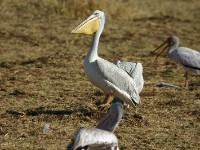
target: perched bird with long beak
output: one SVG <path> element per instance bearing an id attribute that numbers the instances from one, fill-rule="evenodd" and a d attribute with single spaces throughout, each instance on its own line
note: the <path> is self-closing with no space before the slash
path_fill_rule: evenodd
<path id="1" fill-rule="evenodd" d="M 170 36 L 166 41 L 153 51 L 154 54 L 158 49 L 159 49 L 165 45 L 166 45 L 163 49 L 157 56 L 155 60 L 156 61 L 161 54 L 166 50 L 169 57 L 182 66 L 185 71 L 184 78 L 185 76 L 185 83 L 184 85 L 187 89 L 188 87 L 188 74 L 189 72 L 193 72 L 199 74 L 200 74 L 200 52 L 189 48 L 183 47 L 178 47 L 179 45 L 179 41 L 178 37 L 174 36 Z"/>
<path id="2" fill-rule="evenodd" d="M 117 127 L 119 123 L 122 118 L 124 111 L 124 103 L 118 98 L 114 98 L 114 99 L 108 111 L 98 124 L 96 127 L 92 127 L 92 128 L 89 127 L 83 128 L 77 131 L 74 136 L 71 143 L 67 146 L 67 150 L 114 150 L 119 150 L 118 144 L 118 140 L 116 136 L 113 133 Z"/>
<path id="3" fill-rule="evenodd" d="M 132 76 L 125 70 L 110 62 L 98 56 L 98 47 L 100 36 L 103 30 L 105 22 L 105 14 L 101 11 L 97 10 L 89 17 L 73 30 L 72 29 L 72 33 L 93 34 L 93 39 L 89 50 L 84 60 L 84 69 L 86 74 L 88 78 L 93 84 L 101 89 L 107 94 L 107 98 L 111 96 L 118 97 L 122 100 L 131 105 L 131 106 L 135 106 L 139 104 L 140 102 L 139 91 L 140 91 L 137 86 L 136 82 Z"/>

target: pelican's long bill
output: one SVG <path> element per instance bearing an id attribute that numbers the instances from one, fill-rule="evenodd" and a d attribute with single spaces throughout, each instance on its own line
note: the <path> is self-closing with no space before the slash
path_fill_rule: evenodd
<path id="1" fill-rule="evenodd" d="M 92 34 L 97 31 L 100 25 L 100 23 L 99 19 L 97 15 L 96 15 L 93 14 L 89 17 L 74 29 L 73 29 L 71 33 L 79 33 L 88 34 Z"/>
<path id="2" fill-rule="evenodd" d="M 159 47 L 157 47 L 153 52 L 154 54 L 157 50 L 159 50 L 161 47 L 163 47 L 164 45 L 166 45 L 158 55 L 157 55 L 156 59 L 154 60 L 155 63 L 160 55 L 170 46 L 168 45 L 168 40 L 161 44 Z M 167 45 L 166 44 L 167 44 Z"/>

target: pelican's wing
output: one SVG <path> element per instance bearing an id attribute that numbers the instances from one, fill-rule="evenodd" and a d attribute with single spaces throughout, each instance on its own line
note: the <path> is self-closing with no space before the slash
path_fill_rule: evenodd
<path id="1" fill-rule="evenodd" d="M 91 148 L 91 150 L 95 150 L 95 148 L 102 149 L 108 147 L 114 147 L 118 146 L 118 142 L 117 138 L 114 134 L 107 131 L 95 128 L 83 128 L 79 130 L 75 133 L 75 134 L 74 138 L 71 143 L 67 146 L 67 150 L 71 150 Z"/>
<path id="2" fill-rule="evenodd" d="M 184 66 L 188 68 L 195 69 L 199 74 L 200 72 L 200 52 L 187 48 L 184 47 L 181 47 L 177 48 L 174 52 L 174 54 L 172 50 L 172 55 L 171 55 L 175 61 L 176 59 L 178 59 L 176 60 Z"/>
<path id="3" fill-rule="evenodd" d="M 118 67 L 114 64 L 109 62 L 106 60 L 100 58 L 98 59 L 97 60 L 97 66 L 99 69 L 101 74 L 104 76 L 105 80 L 106 80 L 113 84 L 122 91 L 127 93 L 131 97 L 132 101 L 132 102 L 135 105 L 139 103 L 139 95 L 136 83 L 135 82 L 131 76 L 125 71 L 122 69 Z"/>
<path id="4" fill-rule="evenodd" d="M 131 73 L 134 73 L 134 71 L 137 65 L 137 63 L 131 62 L 122 62 L 118 60 L 116 63 L 117 66 L 127 72 L 130 76 L 134 78 L 134 75 Z"/>
<path id="5" fill-rule="evenodd" d="M 121 68 L 127 72 L 134 80 L 135 81 L 139 91 L 138 90 L 139 94 L 143 88 L 144 83 L 143 74 L 143 67 L 141 63 L 129 62 L 123 62 L 117 61 L 116 64 L 119 68 Z"/>

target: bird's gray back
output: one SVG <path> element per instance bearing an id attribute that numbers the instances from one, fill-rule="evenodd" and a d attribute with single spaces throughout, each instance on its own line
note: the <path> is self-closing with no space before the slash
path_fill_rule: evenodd
<path id="1" fill-rule="evenodd" d="M 178 48 L 171 52 L 169 55 L 173 60 L 179 63 L 185 67 L 187 68 L 194 69 L 198 72 L 196 73 L 200 73 L 200 52 L 184 47 L 178 47 Z"/>

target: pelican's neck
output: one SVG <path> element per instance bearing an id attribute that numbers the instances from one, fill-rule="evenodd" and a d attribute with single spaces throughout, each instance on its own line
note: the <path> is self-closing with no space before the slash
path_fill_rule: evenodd
<path id="1" fill-rule="evenodd" d="M 109 111 L 105 115 L 101 120 L 96 127 L 100 129 L 102 129 L 110 132 L 114 132 L 117 127 L 119 123 L 122 118 L 124 111 L 124 107 L 123 103 L 119 98 L 115 97 L 116 98 L 112 101 L 115 101 L 110 107 Z"/>
<path id="2" fill-rule="evenodd" d="M 97 58 L 98 56 L 98 47 L 100 36 L 100 35 L 97 31 L 93 36 L 92 42 L 89 50 L 86 57 L 88 57 L 89 60 L 93 60 Z"/>
<path id="3" fill-rule="evenodd" d="M 94 33 L 91 45 L 86 57 L 86 59 L 90 61 L 91 63 L 91 61 L 95 61 L 98 57 L 98 46 L 100 37 L 104 27 L 104 23 L 105 19 L 102 19 L 102 23 L 101 21 L 100 26 L 98 30 L 96 30 L 98 31 Z"/>

